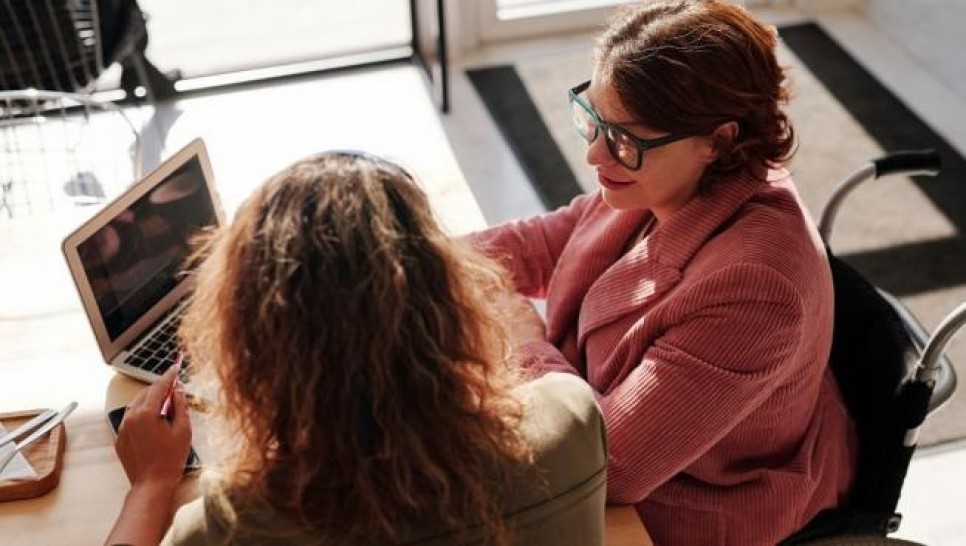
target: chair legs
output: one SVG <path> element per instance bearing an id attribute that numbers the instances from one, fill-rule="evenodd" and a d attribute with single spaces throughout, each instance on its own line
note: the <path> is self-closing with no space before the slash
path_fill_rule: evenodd
<path id="1" fill-rule="evenodd" d="M 121 87 L 127 93 L 129 97 L 133 97 L 135 88 L 139 85 L 143 85 L 146 91 L 148 100 L 153 103 L 171 97 L 176 93 L 174 85 L 177 75 L 173 78 L 163 73 L 149 61 L 145 57 L 142 52 L 135 52 L 122 62 L 122 70 Z"/>
<path id="2" fill-rule="evenodd" d="M 101 101 L 87 95 L 29 89 L 14 91 L 0 91 L 0 188 L 0 223 L 13 219 L 37 215 L 57 214 L 81 206 L 101 203 L 113 197 L 134 181 L 139 179 L 142 150 L 139 130 L 121 108 L 112 103 Z"/>

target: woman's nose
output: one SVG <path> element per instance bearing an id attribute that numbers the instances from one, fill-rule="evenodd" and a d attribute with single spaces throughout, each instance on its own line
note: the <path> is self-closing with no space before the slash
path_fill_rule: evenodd
<path id="1" fill-rule="evenodd" d="M 591 166 L 606 166 L 610 165 L 616 161 L 606 145 L 605 138 L 601 134 L 596 139 L 588 144 L 586 155 L 586 162 Z"/>

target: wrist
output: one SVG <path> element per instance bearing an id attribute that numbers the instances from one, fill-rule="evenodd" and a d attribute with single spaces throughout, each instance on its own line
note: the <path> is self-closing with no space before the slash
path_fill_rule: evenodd
<path id="1" fill-rule="evenodd" d="M 143 546 L 159 544 L 170 524 L 173 516 L 175 503 L 174 494 L 177 487 L 177 481 L 163 480 L 142 480 L 132 485 L 126 496 L 121 511 L 105 544 L 112 545 L 126 545 Z"/>
<path id="2" fill-rule="evenodd" d="M 166 499 L 173 499 L 180 480 L 176 479 L 147 479 L 133 483 L 128 493 L 129 497 L 133 496 L 149 498 L 155 501 L 160 501 Z"/>

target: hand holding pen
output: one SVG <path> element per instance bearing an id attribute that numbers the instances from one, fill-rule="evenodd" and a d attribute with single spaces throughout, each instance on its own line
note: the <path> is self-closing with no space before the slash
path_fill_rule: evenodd
<path id="1" fill-rule="evenodd" d="M 106 542 L 108 544 L 157 544 L 170 523 L 176 490 L 181 480 L 191 441 L 191 432 L 184 390 L 176 386 L 180 366 L 172 365 L 156 382 L 140 392 L 128 406 L 118 431 L 115 449 L 131 484 L 131 488 L 126 494 L 120 515 Z"/>
<path id="2" fill-rule="evenodd" d="M 140 483 L 162 483 L 173 488 L 181 479 L 191 440 L 191 431 L 185 394 L 176 384 L 180 365 L 176 363 L 165 372 L 158 381 L 141 391 L 130 403 L 119 429 L 115 449 L 129 479 L 134 486 Z"/>

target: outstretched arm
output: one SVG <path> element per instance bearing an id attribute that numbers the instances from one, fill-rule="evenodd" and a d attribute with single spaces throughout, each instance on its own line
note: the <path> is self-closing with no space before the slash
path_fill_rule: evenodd
<path id="1" fill-rule="evenodd" d="M 593 199 L 593 195 L 580 195 L 568 205 L 554 211 L 522 220 L 511 221 L 486 230 L 470 234 L 468 238 L 476 248 L 502 263 L 511 273 L 516 288 L 520 293 L 529 297 L 544 298 L 547 285 L 559 258 L 578 220 Z"/>
<path id="2" fill-rule="evenodd" d="M 159 544 L 172 519 L 174 495 L 182 476 L 191 441 L 191 432 L 184 393 L 175 386 L 170 420 L 159 415 L 169 389 L 176 380 L 177 371 L 173 365 L 157 382 L 142 391 L 129 405 L 119 430 L 115 448 L 132 486 L 125 498 L 121 512 L 105 544 L 110 545 L 153 546 Z"/>

